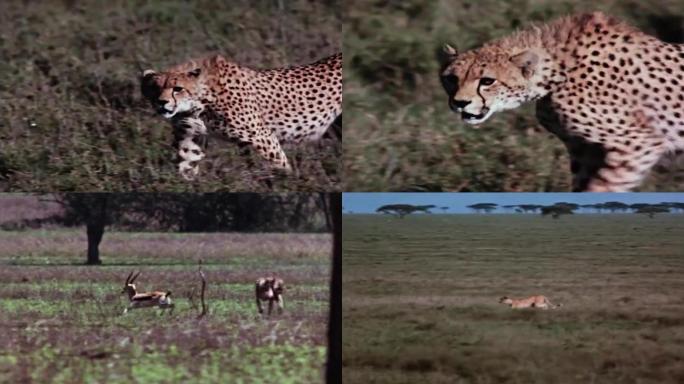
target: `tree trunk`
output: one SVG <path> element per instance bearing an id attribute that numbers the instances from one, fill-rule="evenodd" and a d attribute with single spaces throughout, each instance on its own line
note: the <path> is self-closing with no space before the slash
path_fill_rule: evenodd
<path id="1" fill-rule="evenodd" d="M 340 193 L 333 193 L 328 194 L 329 204 L 328 206 L 332 217 L 331 223 L 333 228 L 333 248 L 332 267 L 330 293 L 330 313 L 328 333 L 328 359 L 326 373 L 326 380 L 327 384 L 334 384 L 342 382 L 341 362 L 342 356 L 342 302 L 341 304 L 342 294 L 341 280 L 342 274 L 342 252 L 341 235 L 342 227 L 341 216 L 342 206 Z"/>
<path id="2" fill-rule="evenodd" d="M 92 205 L 88 216 L 87 227 L 88 248 L 86 265 L 97 265 L 102 264 L 99 255 L 99 245 L 103 237 L 106 220 L 107 194 L 99 194 L 92 201 Z"/>
<path id="3" fill-rule="evenodd" d="M 319 204 L 321 209 L 323 210 L 326 223 L 326 226 L 329 231 L 334 231 L 333 225 L 333 213 L 331 212 L 332 208 L 333 201 L 337 199 L 341 199 L 340 195 L 333 193 L 320 193 L 319 198 Z M 339 208 L 340 212 L 337 213 L 341 214 L 341 201 L 339 201 Z"/>

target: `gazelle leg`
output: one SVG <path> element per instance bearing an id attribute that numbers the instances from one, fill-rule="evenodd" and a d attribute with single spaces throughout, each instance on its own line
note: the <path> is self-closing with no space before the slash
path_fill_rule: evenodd
<path id="1" fill-rule="evenodd" d="M 282 295 L 279 295 L 278 298 L 278 303 L 277 301 L 278 307 L 278 313 L 281 314 L 283 313 L 284 307 L 284 300 Z"/>

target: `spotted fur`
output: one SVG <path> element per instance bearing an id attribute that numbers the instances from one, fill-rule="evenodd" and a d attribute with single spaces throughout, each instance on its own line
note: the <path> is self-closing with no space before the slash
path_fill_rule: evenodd
<path id="1" fill-rule="evenodd" d="M 141 83 L 142 92 L 162 116 L 172 121 L 176 132 L 174 145 L 178 148 L 179 171 L 184 178 L 192 179 L 199 173 L 198 162 L 205 157 L 200 139 L 210 131 L 215 131 L 230 139 L 250 146 L 276 169 L 290 171 L 291 167 L 280 145 L 285 142 L 298 143 L 310 140 L 318 140 L 342 112 L 342 53 L 302 66 L 264 70 L 255 70 L 235 63 L 219 55 L 210 58 L 188 62 L 159 73 L 151 70 L 144 71 Z"/>
<path id="2" fill-rule="evenodd" d="M 533 296 L 523 299 L 511 299 L 506 296 L 499 298 L 499 303 L 505 304 L 509 306 L 514 309 L 529 308 L 552 309 L 557 308 L 562 306 L 561 304 L 557 305 L 552 304 L 546 296 L 539 295 L 537 296 Z"/>
<path id="3" fill-rule="evenodd" d="M 479 49 L 459 54 L 451 46 L 444 49 L 449 56 L 441 76 L 442 83 L 449 96 L 449 105 L 469 124 L 481 124 L 497 111 L 515 108 L 528 101 L 537 100 L 537 116 L 541 124 L 565 143 L 570 155 L 574 191 L 627 191 L 641 184 L 651 168 L 667 153 L 680 153 L 684 147 L 684 45 L 665 43 L 613 18 L 598 12 L 563 18 L 549 24 L 527 30 L 488 44 Z"/>

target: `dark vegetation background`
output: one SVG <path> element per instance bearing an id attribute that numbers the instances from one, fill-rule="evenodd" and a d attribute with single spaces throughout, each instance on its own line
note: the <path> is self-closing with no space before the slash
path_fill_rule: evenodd
<path id="1" fill-rule="evenodd" d="M 79 228 L 87 224 L 92 211 L 97 211 L 101 202 L 105 202 L 103 224 L 115 231 L 175 232 L 331 232 L 329 220 L 326 213 L 329 209 L 327 194 L 284 193 L 280 194 L 232 193 L 181 194 L 169 193 L 134 193 L 118 194 L 100 193 L 94 194 L 67 193 L 44 195 L 0 194 L 0 230 L 13 230 Z"/>
<path id="2" fill-rule="evenodd" d="M 446 41 L 455 44 L 462 51 L 477 47 L 490 40 L 507 35 L 534 22 L 544 22 L 572 13 L 600 10 L 629 22 L 648 33 L 670 42 L 684 43 L 684 2 L 677 0 L 638 1 L 634 0 L 412 0 L 392 2 L 371 0 L 345 0 L 345 106 L 347 113 L 344 148 L 346 190 L 366 191 L 389 190 L 511 191 L 569 191 L 571 187 L 568 156 L 561 142 L 541 127 L 534 116 L 534 103 L 496 115 L 478 128 L 466 125 L 447 107 L 447 97 L 439 83 L 437 52 Z M 675 191 L 684 189 L 684 165 L 665 162 L 639 190 L 646 191 Z"/>
<path id="3" fill-rule="evenodd" d="M 256 161 L 257 168 L 250 168 L 239 156 L 236 146 L 215 140 L 209 142 L 209 156 L 203 164 L 201 181 L 188 183 L 179 178 L 173 163 L 172 134 L 169 123 L 156 115 L 140 94 L 138 77 L 142 69 L 153 68 L 158 70 L 196 57 L 219 52 L 245 65 L 262 68 L 308 63 L 341 50 L 341 9 L 339 1 L 283 0 L 182 1 L 178 0 L 52 1 L 32 2 L 10 0 L 0 2 L 0 190 L 37 191 L 75 190 L 80 191 L 203 191 L 338 190 L 341 171 L 341 142 L 331 138 L 315 144 L 285 150 L 300 173 L 264 183 L 263 163 Z"/>

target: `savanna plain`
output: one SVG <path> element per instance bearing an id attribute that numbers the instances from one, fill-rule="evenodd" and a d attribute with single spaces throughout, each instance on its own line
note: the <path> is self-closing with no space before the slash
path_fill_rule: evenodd
<path id="1" fill-rule="evenodd" d="M 630 214 L 582 214 L 562 217 L 556 220 L 538 215 L 495 215 L 419 215 L 402 218 L 374 215 L 345 215 L 343 219 L 343 375 L 345 383 L 681 383 L 684 379 L 684 265 L 684 222 L 679 214 L 658 215 L 653 218 Z M 551 310 L 513 310 L 497 301 L 502 295 L 518 298 L 543 294 L 562 307 Z"/>
<path id="2" fill-rule="evenodd" d="M 38 382 L 47 383 L 101 382 L 114 383 L 158 383 L 181 382 L 214 383 L 312 383 L 322 381 L 326 353 L 331 237 L 325 234 L 268 234 L 200 233 L 190 234 L 107 232 L 100 247 L 103 264 L 99 266 L 83 266 L 86 240 L 84 230 L 42 230 L 0 231 L 0 330 L 0 383 Z M 138 309 L 122 314 L 129 301 L 121 292 L 127 275 L 134 270 L 143 271 L 136 282 L 139 290 L 170 290 L 176 307 L 172 313 L 155 308 Z M 257 313 L 254 292 L 255 278 L 273 273 L 283 278 L 286 284 L 284 314 L 261 317 Z M 209 312 L 200 319 L 200 280 L 197 261 L 203 259 L 207 281 L 206 300 Z"/>

